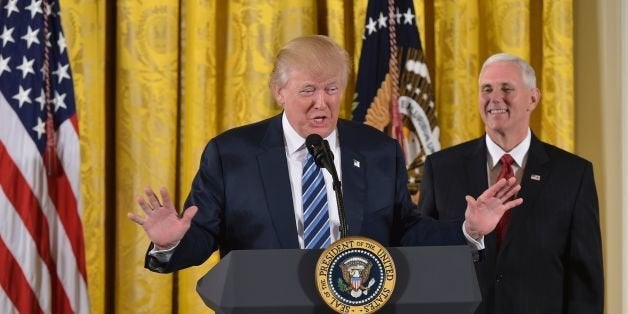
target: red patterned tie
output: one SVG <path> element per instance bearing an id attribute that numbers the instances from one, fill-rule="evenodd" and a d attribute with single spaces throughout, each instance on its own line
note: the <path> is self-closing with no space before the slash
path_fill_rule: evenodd
<path id="1" fill-rule="evenodd" d="M 504 214 L 498 223 L 495 230 L 496 231 L 497 245 L 498 249 L 499 249 L 507 231 L 507 230 L 511 215 L 511 210 L 507 210 Z M 502 178 L 508 179 L 514 176 L 514 172 L 512 168 L 513 158 L 509 154 L 505 154 L 500 158 L 501 165 L 501 169 L 496 181 L 498 181 Z"/>

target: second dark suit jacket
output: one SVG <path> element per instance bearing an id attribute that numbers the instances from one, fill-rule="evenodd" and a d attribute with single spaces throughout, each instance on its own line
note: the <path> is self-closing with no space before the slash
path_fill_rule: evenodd
<path id="1" fill-rule="evenodd" d="M 168 264 L 162 264 L 147 254 L 146 267 L 154 271 L 169 272 L 202 263 L 218 248 L 223 256 L 233 249 L 295 249 L 299 248 L 281 117 L 279 115 L 267 120 L 230 130 L 211 140 L 206 147 L 185 206 L 197 205 L 199 210 L 192 222 L 191 227 L 175 250 Z M 349 235 L 359 235 L 372 238 L 385 246 L 411 245 L 466 244 L 460 222 L 448 224 L 421 218 L 417 208 L 411 201 L 407 188 L 407 172 L 399 144 L 375 128 L 340 119 L 337 126 L 341 155 L 342 188 Z"/>
<path id="2" fill-rule="evenodd" d="M 480 261 L 475 264 L 483 300 L 476 312 L 480 314 L 516 314 L 565 313 L 602 314 L 604 301 L 601 241 L 599 225 L 598 202 L 591 163 L 551 145 L 541 142 L 533 135 L 522 178 L 519 196 L 523 198 L 523 204 L 513 209 L 509 227 L 501 250 L 497 251 L 494 232 L 485 237 L 486 248 Z M 426 161 L 419 206 L 422 213 L 443 220 L 464 220 L 464 195 L 478 196 L 488 187 L 487 160 L 487 149 L 484 137 L 430 155 Z"/>

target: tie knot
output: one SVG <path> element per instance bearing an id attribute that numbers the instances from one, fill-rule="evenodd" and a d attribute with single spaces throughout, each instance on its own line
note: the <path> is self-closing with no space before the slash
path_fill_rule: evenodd
<path id="1" fill-rule="evenodd" d="M 306 152 L 306 157 L 304 161 L 304 172 L 306 168 L 307 169 L 311 168 L 314 163 L 315 166 L 315 162 L 313 156 L 308 152 L 307 154 Z M 315 168 L 311 170 L 315 170 Z"/>
<path id="2" fill-rule="evenodd" d="M 497 180 L 501 179 L 502 178 L 508 179 L 514 176 L 514 172 L 512 168 L 513 161 L 514 161 L 512 157 L 508 154 L 504 154 L 501 158 L 500 160 L 501 164 L 501 167 L 499 175 L 498 174 Z"/>
<path id="3" fill-rule="evenodd" d="M 514 161 L 514 160 L 511 155 L 507 154 L 504 154 L 501 158 L 500 160 L 502 164 L 502 166 L 511 166 Z"/>

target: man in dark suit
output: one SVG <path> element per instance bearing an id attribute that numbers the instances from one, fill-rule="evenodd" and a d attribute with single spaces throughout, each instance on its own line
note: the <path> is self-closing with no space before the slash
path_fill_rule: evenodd
<path id="1" fill-rule="evenodd" d="M 541 141 L 531 133 L 529 126 L 530 117 L 540 98 L 534 71 L 528 63 L 512 54 L 498 54 L 486 59 L 479 77 L 479 111 L 485 125 L 486 134 L 480 138 L 432 154 L 425 162 L 419 208 L 422 213 L 446 221 L 459 221 L 465 217 L 463 196 L 477 195 L 499 176 L 500 172 L 509 172 L 500 161 L 503 155 L 508 154 L 514 162 L 510 167 L 522 188 L 518 195 L 525 201 L 506 214 L 495 231 L 485 237 L 485 248 L 476 268 L 483 300 L 475 313 L 481 314 L 496 313 L 510 314 L 549 313 L 603 313 L 603 279 L 601 242 L 599 225 L 598 202 L 591 163 L 581 158 Z"/>
<path id="2" fill-rule="evenodd" d="M 156 272 L 168 272 L 203 263 L 215 249 L 223 255 L 235 249 L 311 248 L 306 237 L 306 205 L 302 201 L 302 180 L 302 169 L 309 154 L 303 145 L 309 134 L 317 134 L 327 139 L 335 156 L 334 163 L 342 179 L 348 235 L 368 236 L 386 246 L 406 244 L 458 244 L 479 238 L 492 230 L 506 210 L 521 203 L 522 199 L 510 200 L 520 187 L 511 180 L 502 180 L 476 199 L 470 198 L 465 206 L 470 217 L 464 222 L 446 223 L 422 219 L 411 201 L 406 185 L 407 179 L 405 166 L 399 144 L 380 132 L 364 125 L 338 119 L 340 100 L 350 72 L 350 59 L 344 50 L 324 36 L 307 36 L 290 41 L 278 54 L 270 85 L 274 97 L 284 110 L 282 114 L 260 122 L 230 130 L 211 140 L 206 147 L 182 215 L 178 215 L 165 189 L 161 190 L 163 205 L 150 187 L 145 190 L 146 198 L 137 199 L 146 217 L 130 213 L 128 217 L 143 227 L 152 243 L 146 258 L 146 267 Z M 339 214 L 329 175 L 325 172 L 326 193 L 316 194 L 326 198 L 323 222 L 329 226 L 321 228 L 324 242 L 315 247 L 324 247 L 339 237 Z"/>

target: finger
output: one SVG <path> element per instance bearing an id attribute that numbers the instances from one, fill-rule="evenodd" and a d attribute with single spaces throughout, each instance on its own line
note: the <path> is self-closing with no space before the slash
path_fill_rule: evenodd
<path id="1" fill-rule="evenodd" d="M 515 187 L 519 185 L 517 181 L 516 177 L 512 177 L 507 180 L 507 184 L 505 188 L 507 192 L 508 191 L 509 191 Z"/>
<path id="2" fill-rule="evenodd" d="M 506 201 L 510 199 L 515 197 L 521 189 L 521 186 L 518 184 L 516 184 L 504 193 L 503 198 L 499 198 L 503 201 Z"/>
<path id="3" fill-rule="evenodd" d="M 497 195 L 499 191 L 500 191 L 505 187 L 508 185 L 508 181 L 502 178 L 492 185 L 479 196 L 478 199 L 483 201 L 491 197 L 493 197 Z"/>
<path id="4" fill-rule="evenodd" d="M 148 205 L 143 197 L 138 197 L 136 200 L 144 212 L 147 216 L 151 214 L 152 212 L 152 208 Z"/>
<path id="5" fill-rule="evenodd" d="M 502 202 L 507 200 L 515 194 L 511 193 L 514 187 L 512 186 L 507 186 L 499 190 L 495 195 L 495 197 L 501 200 Z"/>
<path id="6" fill-rule="evenodd" d="M 162 206 L 154 192 L 150 187 L 148 187 L 145 189 L 145 193 L 153 209 L 156 209 Z"/>
<path id="7" fill-rule="evenodd" d="M 466 195 L 465 198 L 467 205 L 465 212 L 465 220 L 467 220 L 475 216 L 475 208 L 477 207 L 476 202 L 477 202 L 472 196 Z"/>
<path id="8" fill-rule="evenodd" d="M 174 206 L 172 201 L 166 188 L 164 187 L 163 186 L 160 190 L 160 192 L 162 199 L 164 207 L 174 209 Z"/>
<path id="9" fill-rule="evenodd" d="M 501 182 L 503 180 L 505 181 L 505 184 L 493 194 L 494 196 L 503 200 L 509 199 L 508 198 L 508 196 L 511 191 L 518 185 L 515 177 L 512 177 L 508 179 L 509 180 L 504 179 L 500 179 L 494 186 Z M 514 196 L 514 193 L 511 193 L 510 196 Z"/>
<path id="10" fill-rule="evenodd" d="M 505 203 L 504 202 L 504 207 L 508 210 L 512 209 L 513 208 L 522 204 L 523 203 L 523 199 L 522 198 L 518 198 L 509 201 Z"/>
<path id="11" fill-rule="evenodd" d="M 476 206 L 477 202 L 472 196 L 467 195 L 466 194 L 465 199 L 467 203 L 467 208 L 470 209 L 474 209 L 477 205 Z"/>
<path id="12" fill-rule="evenodd" d="M 500 201 L 504 202 L 516 196 L 516 195 L 521 189 L 521 188 L 520 184 L 515 183 L 514 185 L 508 185 L 501 190 L 497 192 L 498 193 L 494 196 L 499 199 L 500 199 Z"/>
<path id="13" fill-rule="evenodd" d="M 144 224 L 145 220 L 145 219 L 133 213 L 127 213 L 127 217 L 131 220 L 137 224 L 141 226 Z"/>
<path id="14" fill-rule="evenodd" d="M 198 207 L 196 206 L 192 206 L 188 208 L 183 212 L 182 220 L 187 224 L 189 224 L 194 216 L 195 216 L 198 210 Z"/>

